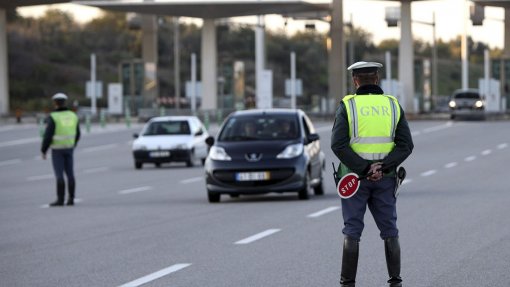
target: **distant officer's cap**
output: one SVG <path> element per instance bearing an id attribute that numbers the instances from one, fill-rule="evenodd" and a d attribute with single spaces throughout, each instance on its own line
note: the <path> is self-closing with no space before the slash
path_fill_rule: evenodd
<path id="1" fill-rule="evenodd" d="M 65 94 L 61 93 L 59 93 L 55 94 L 52 98 L 52 100 L 67 100 L 68 98 Z"/>
<path id="2" fill-rule="evenodd" d="M 384 66 L 380 63 L 374 62 L 367 62 L 361 61 L 353 64 L 347 69 L 352 72 L 353 75 L 360 74 L 365 74 L 376 73 L 380 67 Z"/>

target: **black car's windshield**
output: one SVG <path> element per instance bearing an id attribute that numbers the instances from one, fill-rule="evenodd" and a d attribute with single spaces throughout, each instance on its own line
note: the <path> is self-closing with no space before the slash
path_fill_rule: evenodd
<path id="1" fill-rule="evenodd" d="M 457 99 L 480 99 L 480 95 L 478 93 L 470 92 L 466 92 L 464 93 L 459 93 L 454 95 L 454 98 Z"/>
<path id="2" fill-rule="evenodd" d="M 239 141 L 262 140 L 284 140 L 295 139 L 299 137 L 300 131 L 296 115 L 265 115 L 241 116 L 235 117 L 231 117 L 227 122 L 221 132 L 219 137 L 219 141 Z"/>
<path id="3" fill-rule="evenodd" d="M 144 136 L 159 135 L 190 135 L 190 129 L 188 121 L 158 121 L 156 122 L 152 122 L 146 129 L 143 134 Z"/>

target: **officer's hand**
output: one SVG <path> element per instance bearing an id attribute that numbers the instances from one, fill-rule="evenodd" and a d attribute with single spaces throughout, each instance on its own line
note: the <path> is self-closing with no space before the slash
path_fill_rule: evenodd
<path id="1" fill-rule="evenodd" d="M 45 160 L 46 160 L 46 154 L 44 153 L 42 153 L 42 159 Z"/>
<path id="2" fill-rule="evenodd" d="M 383 176 L 382 169 L 382 164 L 381 162 L 377 162 L 370 165 L 369 175 L 371 172 L 371 174 L 368 178 L 368 180 L 372 181 L 376 181 L 380 180 Z"/>

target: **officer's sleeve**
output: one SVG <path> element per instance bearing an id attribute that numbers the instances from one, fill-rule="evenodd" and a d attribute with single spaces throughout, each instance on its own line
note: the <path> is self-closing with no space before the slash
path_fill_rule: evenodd
<path id="1" fill-rule="evenodd" d="M 395 142 L 395 148 L 388 155 L 383 161 L 383 168 L 388 168 L 393 169 L 400 165 L 412 152 L 414 146 L 411 134 L 408 123 L 405 117 L 402 107 L 400 107 L 401 113 L 400 119 L 397 125 L 394 142 Z"/>
<path id="2" fill-rule="evenodd" d="M 44 155 L 47 152 L 50 146 L 52 139 L 54 135 L 55 129 L 55 124 L 50 115 L 46 120 L 47 124 L 44 134 L 43 139 L 41 146 L 41 151 Z"/>
<path id="3" fill-rule="evenodd" d="M 332 130 L 331 143 L 331 148 L 333 152 L 337 157 L 340 161 L 342 165 L 343 164 L 353 171 L 358 174 L 365 174 L 370 166 L 369 162 L 362 158 L 352 150 L 350 146 L 349 127 L 346 110 L 344 105 L 342 101 L 339 106 L 336 112 L 335 119 Z"/>
<path id="4" fill-rule="evenodd" d="M 77 146 L 79 139 L 80 141 L 80 136 L 81 136 L 79 123 L 78 122 L 76 129 L 75 143 L 75 147 Z"/>

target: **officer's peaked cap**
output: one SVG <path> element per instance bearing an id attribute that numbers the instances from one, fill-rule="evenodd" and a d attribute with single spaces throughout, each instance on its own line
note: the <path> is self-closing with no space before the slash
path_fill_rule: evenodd
<path id="1" fill-rule="evenodd" d="M 66 100 L 69 98 L 63 93 L 59 93 L 55 94 L 52 98 L 52 100 Z"/>
<path id="2" fill-rule="evenodd" d="M 349 72 L 351 70 L 353 75 L 358 74 L 373 73 L 377 72 L 379 68 L 383 66 L 381 63 L 360 61 L 355 63 L 348 67 Z"/>

